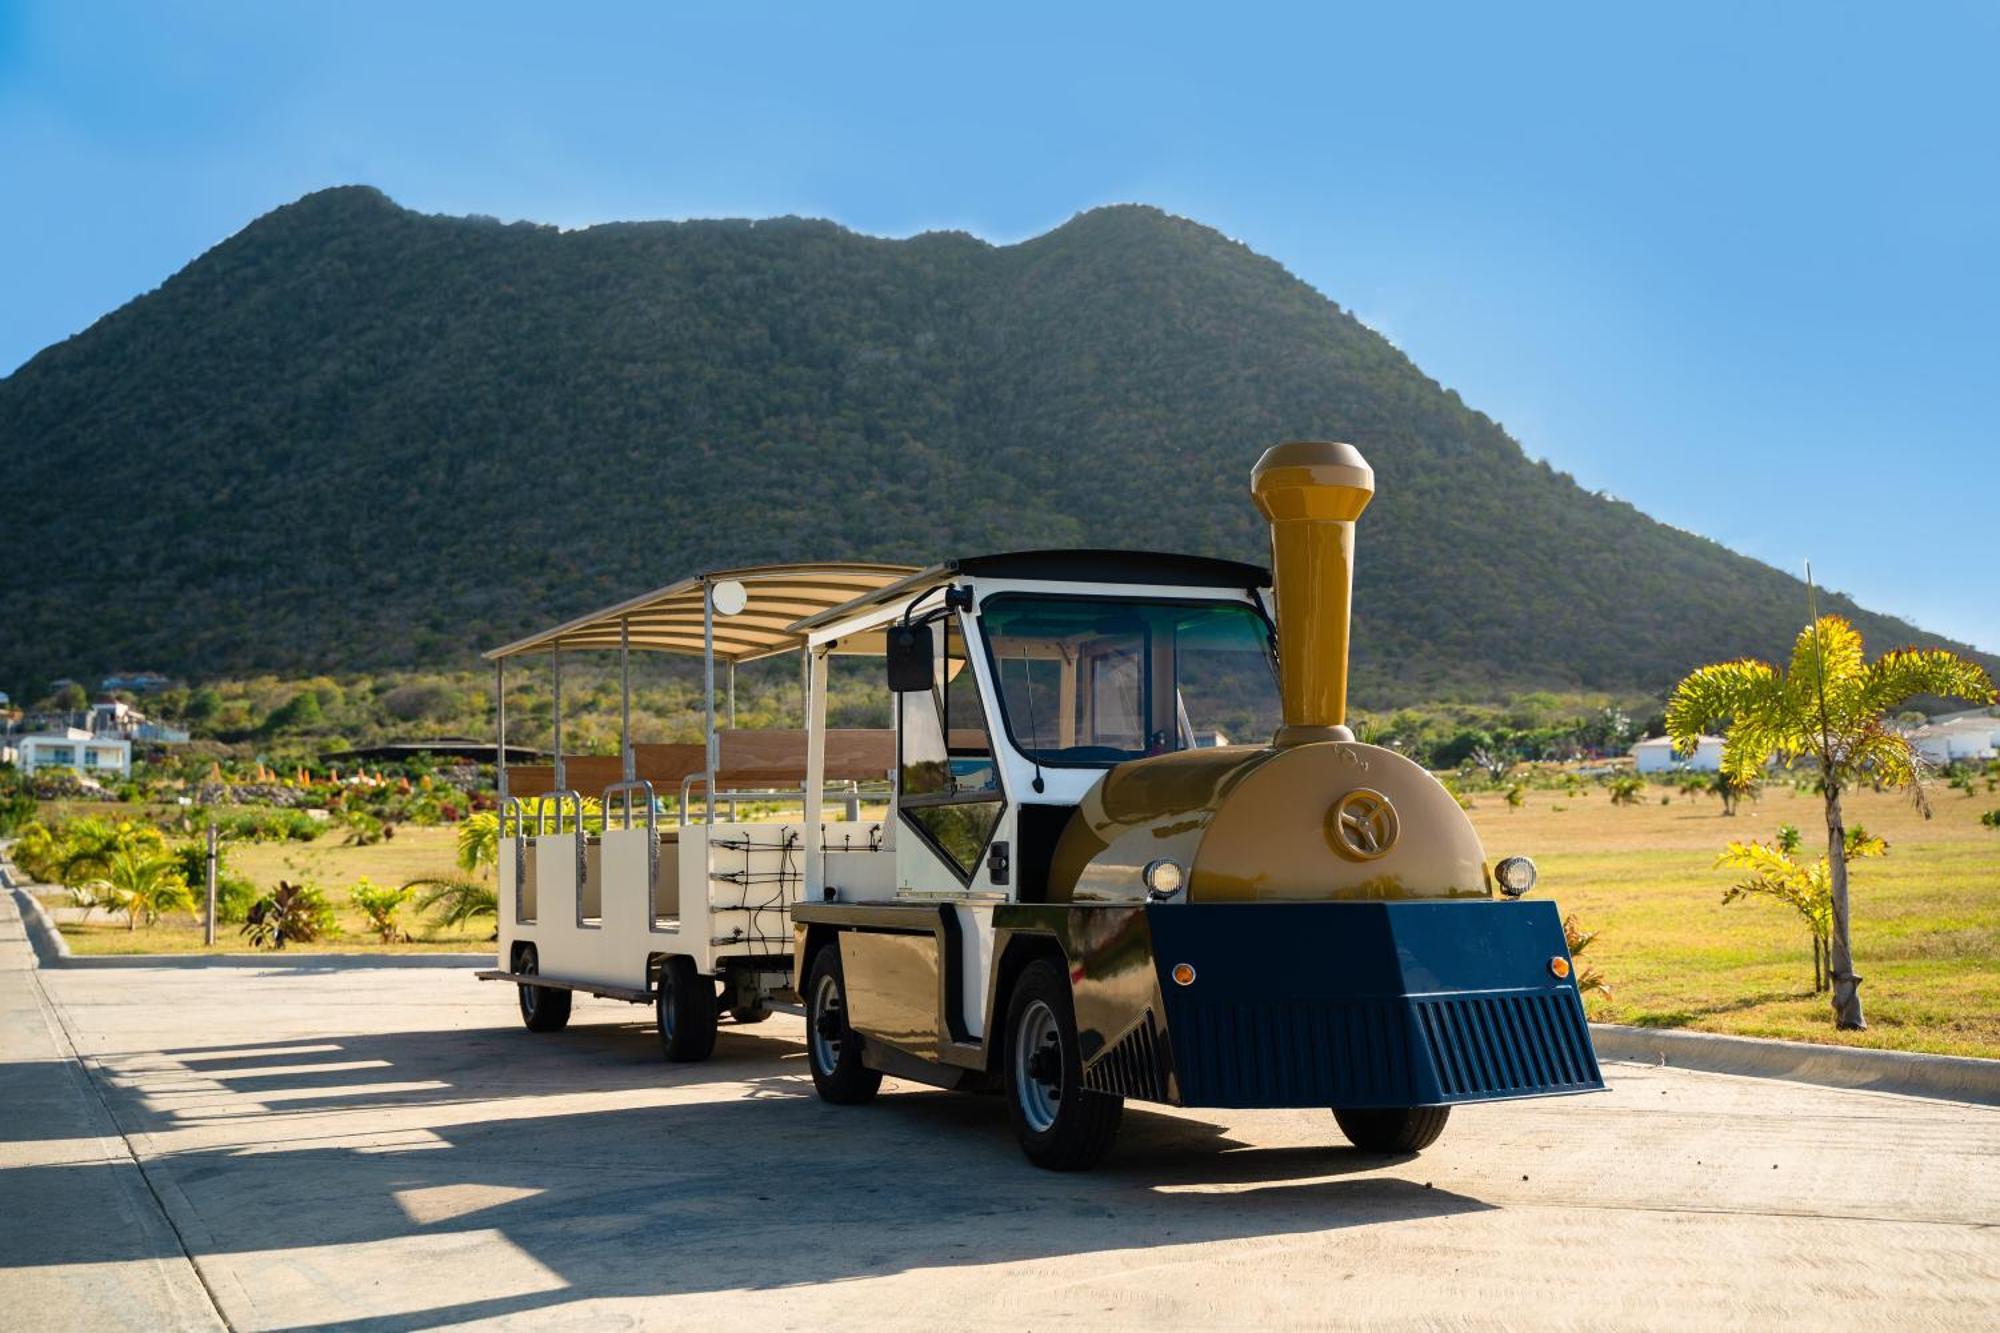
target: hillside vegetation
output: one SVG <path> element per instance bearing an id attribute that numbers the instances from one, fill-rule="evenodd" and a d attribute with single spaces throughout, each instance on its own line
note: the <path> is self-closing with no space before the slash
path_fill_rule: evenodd
<path id="1" fill-rule="evenodd" d="M 0 463 L 19 502 L 5 507 L 6 576 L 0 579 L 0 684 L 24 695 L 49 676 L 140 666 L 200 677 L 464 667 L 475 650 L 708 565 L 801 558 L 931 559 L 986 550 L 1058 545 L 1147 547 L 1262 559 L 1264 533 L 1244 490 L 1257 451 L 1287 437 L 1354 440 L 1376 465 L 1380 495 L 1363 521 L 1356 615 L 1356 699 L 1368 706 L 1539 689 L 1657 694 L 1693 664 L 1782 649 L 1805 616 L 1804 590 L 1793 578 L 1576 487 L 1322 295 L 1213 230 L 1142 207 L 1101 208 L 1021 245 L 996 247 L 959 233 L 883 241 L 810 220 L 619 224 L 580 230 L 417 215 L 364 187 L 319 192 L 258 220 L 165 283 L 0 381 Z M 1935 638 L 1829 596 L 1879 646 Z"/>

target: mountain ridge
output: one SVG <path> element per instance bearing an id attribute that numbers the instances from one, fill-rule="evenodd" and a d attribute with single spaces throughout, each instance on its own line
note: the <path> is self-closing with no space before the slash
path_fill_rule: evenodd
<path id="1" fill-rule="evenodd" d="M 96 493 L 127 498 L 115 529 L 65 510 L 6 541 L 18 567 L 0 591 L 0 683 L 138 661 L 180 674 L 430 667 L 709 565 L 795 559 L 927 559 L 1028 546 L 1146 546 L 1263 561 L 1262 527 L 1246 497 L 1248 468 L 1263 447 L 1286 437 L 1349 438 L 1376 466 L 1381 494 L 1361 523 L 1355 635 L 1357 699 L 1380 703 L 1538 687 L 1659 691 L 1700 660 L 1784 652 L 1806 613 L 1803 586 L 1786 574 L 1576 486 L 1328 297 L 1240 243 L 1144 204 L 1094 208 L 1039 236 L 1001 246 L 955 230 L 885 240 L 804 218 L 603 223 L 581 228 L 416 214 L 366 185 L 319 190 L 257 219 L 161 284 L 0 379 L 0 460 L 26 495 L 57 495 L 83 477 Z M 1827 595 L 1881 649 L 1940 638 Z"/>

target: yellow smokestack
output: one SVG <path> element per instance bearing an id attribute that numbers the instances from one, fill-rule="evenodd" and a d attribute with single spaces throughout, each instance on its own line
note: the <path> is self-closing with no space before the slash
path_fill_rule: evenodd
<path id="1" fill-rule="evenodd" d="M 1270 525 L 1277 611 L 1283 720 L 1273 744 L 1281 746 L 1354 738 L 1345 725 L 1355 522 L 1375 493 L 1372 469 L 1353 445 L 1330 442 L 1288 442 L 1269 448 L 1252 469 L 1253 498 Z"/>

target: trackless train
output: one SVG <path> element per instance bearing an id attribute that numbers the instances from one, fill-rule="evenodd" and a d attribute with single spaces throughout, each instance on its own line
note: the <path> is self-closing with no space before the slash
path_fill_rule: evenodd
<path id="1" fill-rule="evenodd" d="M 575 991 L 654 1005 L 667 1057 L 699 1060 L 713 1048 L 719 1017 L 759 1022 L 777 1001 L 803 1004 L 811 1075 L 823 1099 L 865 1103 L 887 1075 L 941 1087 L 1003 1091 L 1022 1149 L 1041 1166 L 1087 1168 L 1110 1147 L 1126 1098 L 1196 1107 L 1327 1107 L 1348 1139 L 1366 1150 L 1410 1153 L 1436 1140 L 1454 1104 L 1602 1089 L 1555 905 L 1528 898 L 1535 868 L 1524 856 L 1490 863 L 1469 818 L 1429 772 L 1389 749 L 1358 743 L 1344 722 L 1355 524 L 1374 492 L 1373 471 L 1351 445 L 1300 441 L 1270 448 L 1252 469 L 1251 494 L 1271 527 L 1272 571 L 1231 561 L 1117 551 L 1037 551 L 960 559 L 922 569 L 852 564 L 765 567 L 700 575 L 495 651 L 505 746 L 505 668 L 518 657 L 552 657 L 558 688 L 553 763 L 502 774 L 500 966 L 479 975 L 519 985 L 524 1022 L 539 1032 L 563 1027 Z M 700 654 L 709 688 L 706 740 L 687 746 L 633 744 L 628 720 L 618 758 L 561 754 L 561 660 L 577 650 Z M 749 732 L 729 726 L 736 664 L 789 653 L 802 660 L 803 728 Z M 878 730 L 828 727 L 828 677 L 838 654 L 880 658 L 894 725 Z M 1264 716 L 1277 723 L 1267 743 L 1232 744 L 1224 729 Z M 736 819 L 741 800 L 792 802 L 798 817 Z"/>

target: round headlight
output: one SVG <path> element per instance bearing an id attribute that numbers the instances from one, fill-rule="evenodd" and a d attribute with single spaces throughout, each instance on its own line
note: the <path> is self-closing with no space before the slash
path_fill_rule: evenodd
<path id="1" fill-rule="evenodd" d="M 1513 856 L 1502 859 L 1495 868 L 1495 878 L 1502 893 L 1511 898 L 1522 897 L 1534 887 L 1537 877 L 1536 867 L 1528 857 Z"/>
<path id="2" fill-rule="evenodd" d="M 1183 868 L 1178 862 L 1167 858 L 1160 858 L 1149 863 L 1142 869 L 1142 879 L 1151 898 L 1161 900 L 1170 898 L 1180 891 L 1185 882 Z"/>

